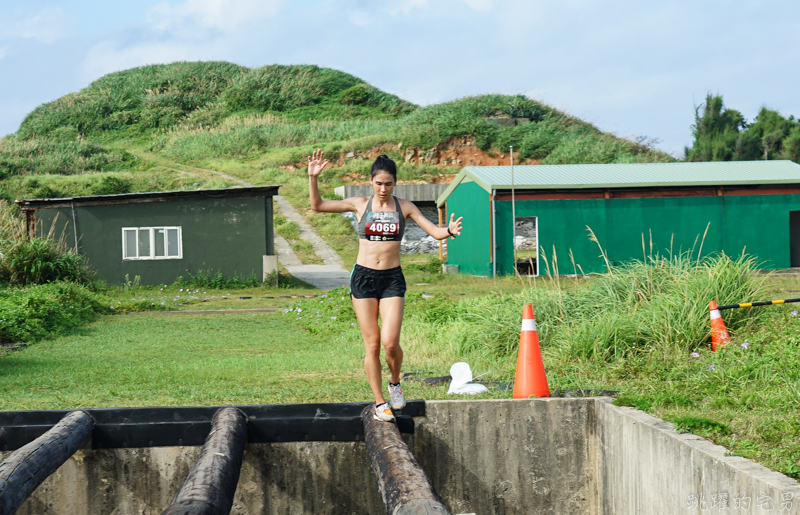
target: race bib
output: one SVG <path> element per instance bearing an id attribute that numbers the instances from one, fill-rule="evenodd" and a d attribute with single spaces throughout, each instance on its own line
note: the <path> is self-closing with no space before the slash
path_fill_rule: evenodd
<path id="1" fill-rule="evenodd" d="M 365 230 L 365 234 L 368 240 L 373 241 L 400 241 L 400 221 L 398 212 L 391 211 L 387 212 L 383 211 L 371 211 L 366 213 Z"/>

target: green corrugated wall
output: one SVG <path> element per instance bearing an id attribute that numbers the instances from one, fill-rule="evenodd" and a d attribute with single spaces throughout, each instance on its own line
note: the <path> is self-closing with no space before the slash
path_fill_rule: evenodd
<path id="1" fill-rule="evenodd" d="M 457 217 L 463 217 L 462 224 L 462 234 L 454 240 L 448 238 L 448 263 L 458 264 L 461 273 L 485 276 L 492 274 L 491 257 L 491 234 L 490 229 L 491 221 L 491 196 L 474 182 L 461 183 L 447 201 L 447 218 L 448 222 L 452 212 Z"/>
<path id="2" fill-rule="evenodd" d="M 516 202 L 516 217 L 537 216 L 541 273 L 546 273 L 545 263 L 541 256 L 544 250 L 552 268 L 553 252 L 557 257 L 559 274 L 573 274 L 574 270 L 570 257 L 571 249 L 576 264 L 586 273 L 605 271 L 598 244 L 589 240 L 587 226 L 591 228 L 611 261 L 617 264 L 630 259 L 643 259 L 642 234 L 645 241 L 645 251 L 649 253 L 652 233 L 653 251 L 663 254 L 693 250 L 705 255 L 723 250 L 730 255 L 739 255 L 743 250 L 759 259 L 763 268 L 789 268 L 790 262 L 789 211 L 800 211 L 800 195 L 750 195 L 742 196 L 520 201 Z M 487 214 L 484 224 L 474 223 L 475 231 L 480 231 L 473 239 L 451 247 L 447 262 L 461 265 L 462 272 L 486 275 L 485 269 L 491 271 L 491 262 L 483 249 L 490 236 L 490 219 Z M 498 275 L 513 273 L 511 237 L 511 201 L 497 202 L 497 245 Z M 448 205 L 475 205 L 472 211 L 478 216 L 482 211 L 477 200 L 490 195 L 472 182 L 469 189 L 459 186 L 448 199 Z M 468 245 L 475 245 L 475 251 L 469 249 Z M 704 241 L 702 236 L 709 226 Z"/>

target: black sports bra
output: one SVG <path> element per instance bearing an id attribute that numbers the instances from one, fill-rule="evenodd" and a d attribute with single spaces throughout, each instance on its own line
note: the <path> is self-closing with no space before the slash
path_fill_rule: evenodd
<path id="1" fill-rule="evenodd" d="M 370 196 L 364 213 L 357 225 L 357 232 L 360 239 L 365 239 L 371 241 L 401 241 L 403 237 L 405 225 L 405 220 L 399 200 L 393 196 L 396 207 L 396 211 L 372 211 L 372 203 L 374 196 Z"/>

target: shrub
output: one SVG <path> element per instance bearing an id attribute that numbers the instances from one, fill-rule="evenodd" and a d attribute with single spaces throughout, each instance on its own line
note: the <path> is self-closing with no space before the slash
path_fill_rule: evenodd
<path id="1" fill-rule="evenodd" d="M 437 256 L 431 256 L 426 263 L 422 264 L 418 264 L 414 263 L 408 264 L 405 268 L 410 271 L 419 271 L 424 272 L 430 274 L 441 274 L 442 270 L 442 263 Z"/>
<path id="2" fill-rule="evenodd" d="M 108 175 L 101 178 L 99 181 L 92 185 L 91 192 L 94 195 L 99 195 L 122 194 L 131 192 L 131 181 L 117 176 Z"/>
<path id="3" fill-rule="evenodd" d="M 252 287 L 260 286 L 262 284 L 255 272 L 251 272 L 248 276 L 241 276 L 235 272 L 232 277 L 227 277 L 219 270 L 215 271 L 210 268 L 205 270 L 199 269 L 196 274 L 186 271 L 190 279 L 186 280 L 180 275 L 173 284 L 179 287 L 191 287 L 209 289 L 228 289 Z"/>
<path id="4" fill-rule="evenodd" d="M 59 281 L 69 281 L 87 285 L 92 283 L 94 274 L 86 263 L 85 258 L 66 248 L 65 244 L 46 238 L 32 238 L 34 239 L 8 242 L 0 262 L 0 282 L 12 285 L 24 285 L 44 284 Z"/>
<path id="5" fill-rule="evenodd" d="M 366 104 L 369 98 L 368 90 L 366 84 L 359 84 L 343 91 L 339 96 L 339 102 L 345 105 L 362 105 Z"/>
<path id="6" fill-rule="evenodd" d="M 98 313 L 108 312 L 108 307 L 99 301 L 98 296 L 83 286 L 68 282 L 57 282 L 49 284 L 15 288 L 0 288 L 0 342 L 34 342 L 46 338 L 64 334 L 93 320 Z"/>

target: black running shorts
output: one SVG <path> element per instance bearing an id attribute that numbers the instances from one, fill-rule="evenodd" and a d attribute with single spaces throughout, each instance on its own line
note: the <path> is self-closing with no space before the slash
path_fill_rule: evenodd
<path id="1" fill-rule="evenodd" d="M 354 267 L 350 277 L 350 283 L 351 295 L 357 299 L 374 298 L 379 300 L 383 298 L 396 297 L 404 297 L 406 289 L 406 285 L 404 276 L 400 267 L 384 270 L 378 270 L 372 269 L 356 264 Z"/>

